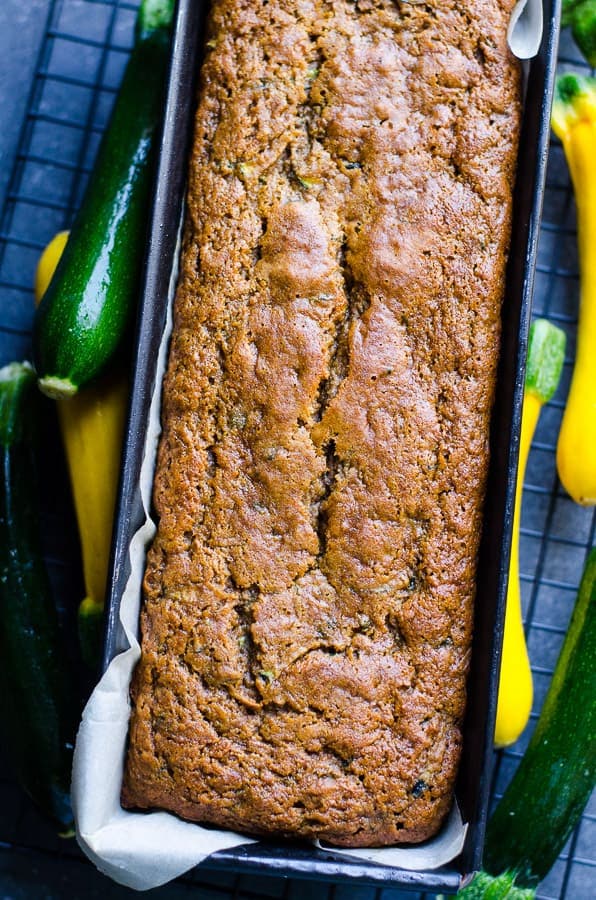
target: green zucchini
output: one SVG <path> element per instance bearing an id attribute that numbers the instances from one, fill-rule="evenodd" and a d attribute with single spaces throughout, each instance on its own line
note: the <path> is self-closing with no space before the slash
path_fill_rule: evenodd
<path id="1" fill-rule="evenodd" d="M 596 0 L 563 0 L 562 7 L 562 16 L 561 25 L 571 27 L 574 40 L 592 68 L 596 66 Z"/>
<path id="2" fill-rule="evenodd" d="M 78 700 L 61 643 L 56 611 L 40 550 L 33 454 L 33 422 L 38 395 L 35 386 L 35 373 L 29 364 L 12 363 L 0 370 L 0 453 L 3 462 L 0 492 L 0 704 L 5 742 L 12 757 L 19 782 L 37 804 L 64 832 L 73 826 L 69 794 L 72 752 L 79 712 Z"/>
<path id="3" fill-rule="evenodd" d="M 490 819 L 487 832 L 483 872 L 457 895 L 471 900 L 505 897 L 509 900 L 533 897 L 536 885 L 547 874 L 577 823 L 596 783 L 596 547 L 589 555 L 572 617 L 545 702 L 534 732 L 514 777 Z"/>
<path id="4" fill-rule="evenodd" d="M 526 390 L 535 395 L 542 404 L 549 402 L 555 393 L 559 383 L 564 361 L 566 338 L 565 332 L 547 320 L 539 318 L 532 323 L 529 336 L 525 385 Z"/>
<path id="5" fill-rule="evenodd" d="M 108 127 L 104 135 L 82 204 L 71 230 L 70 237 L 51 282 L 37 310 L 34 333 L 34 359 L 41 390 L 51 397 L 71 396 L 106 367 L 121 343 L 134 309 L 140 269 L 143 257 L 150 198 L 152 164 L 162 109 L 163 90 L 168 59 L 174 0 L 143 0 L 137 21 L 136 39 Z"/>

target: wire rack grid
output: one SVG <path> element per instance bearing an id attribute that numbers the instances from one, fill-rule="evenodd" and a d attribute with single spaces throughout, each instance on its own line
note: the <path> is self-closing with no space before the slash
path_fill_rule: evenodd
<path id="1" fill-rule="evenodd" d="M 6 198 L 0 217 L 0 364 L 29 357 L 33 307 L 32 280 L 39 253 L 56 231 L 68 227 L 77 208 L 127 60 L 139 0 L 50 0 L 45 28 Z M 587 551 L 596 543 L 596 513 L 573 504 L 558 482 L 555 465 L 555 445 L 571 373 L 577 321 L 578 279 L 574 201 L 561 146 L 553 139 L 548 172 L 533 313 L 549 318 L 567 332 L 568 348 L 561 388 L 542 414 L 530 455 L 523 498 L 521 545 L 522 599 L 535 685 L 535 699 L 531 725 L 518 744 L 496 755 L 493 784 L 493 803 L 499 798 L 511 777 L 527 742 L 545 695 L 570 616 Z M 58 839 L 14 783 L 8 764 L 0 760 L 0 884 L 4 898 L 120 898 L 133 894 L 99 875 L 71 842 Z M 432 900 L 431 896 L 402 891 L 212 873 L 202 868 L 151 895 L 164 900 L 193 896 L 206 900 L 260 900 L 266 898 L 332 900 Z M 52 471 L 51 485 L 42 498 L 45 547 L 53 583 L 62 601 L 64 619 L 74 609 L 81 590 L 73 516 L 50 403 L 45 410 L 48 431 L 47 464 Z M 537 893 L 540 900 L 589 900 L 596 895 L 596 798 L 592 798 L 567 846 Z M 563 70 L 586 70 L 567 33 L 562 36 L 559 63 Z"/>

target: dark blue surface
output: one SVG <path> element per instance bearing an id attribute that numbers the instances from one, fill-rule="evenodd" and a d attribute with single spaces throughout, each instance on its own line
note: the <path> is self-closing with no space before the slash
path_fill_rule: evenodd
<path id="1" fill-rule="evenodd" d="M 4 0 L 0 6 L 0 122 L 2 126 L 0 130 L 0 205 L 4 204 L 6 190 L 16 152 L 21 124 L 26 110 L 29 86 L 34 75 L 37 52 L 43 38 L 48 11 L 48 0 Z"/>
<path id="2" fill-rule="evenodd" d="M 137 3 L 124 0 L 5 0 L 0 5 L 0 196 L 2 207 L 0 253 L 0 364 L 28 355 L 32 305 L 31 282 L 39 251 L 52 234 L 67 223 L 80 194 L 125 63 Z M 587 547 L 594 544 L 596 521 L 592 511 L 576 507 L 558 485 L 554 464 L 554 445 L 568 385 L 574 346 L 578 283 L 574 207 L 562 150 L 556 143 L 551 153 L 534 305 L 535 313 L 547 315 L 569 333 L 569 354 L 562 386 L 541 418 L 528 465 L 522 517 L 522 590 L 536 690 L 532 725 L 516 746 L 496 758 L 495 796 L 502 792 L 527 741 L 545 693 L 571 611 Z M 0 760 L 0 898 L 108 898 L 132 897 L 134 893 L 112 884 L 83 859 L 73 842 L 57 838 L 12 781 L 9 766 Z M 63 617 L 70 626 L 81 591 L 76 536 L 52 407 L 48 402 L 44 414 L 44 538 L 53 581 L 63 609 Z M 308 898 L 320 900 L 417 900 L 414 893 L 212 873 L 198 870 L 179 882 L 149 894 L 157 898 L 197 897 L 206 900 L 277 898 Z M 596 803 L 593 799 L 571 841 L 539 891 L 540 900 L 592 900 L 596 895 Z M 564 36 L 561 49 L 562 65 L 567 68 L 582 66 L 568 36 Z"/>

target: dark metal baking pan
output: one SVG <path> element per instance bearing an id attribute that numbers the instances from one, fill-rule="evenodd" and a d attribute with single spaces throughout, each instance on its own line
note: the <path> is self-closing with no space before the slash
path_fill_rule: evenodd
<path id="1" fill-rule="evenodd" d="M 416 872 L 340 857 L 304 844 L 266 841 L 213 854 L 201 865 L 208 868 L 378 885 L 399 885 L 405 889 L 454 892 L 463 878 L 480 867 L 488 809 L 494 723 L 517 464 L 525 359 L 548 147 L 550 107 L 554 78 L 561 0 L 545 0 L 545 33 L 538 56 L 529 65 L 514 201 L 514 220 L 503 314 L 502 341 L 497 393 L 491 427 L 491 460 L 478 571 L 478 586 L 466 722 L 457 796 L 462 813 L 469 826 L 463 853 L 451 864 L 434 871 Z M 139 481 L 149 408 L 156 378 L 157 350 L 165 323 L 168 286 L 174 260 L 185 187 L 188 151 L 207 0 L 179 0 L 143 286 L 138 319 L 130 406 L 113 543 L 108 595 L 104 669 L 115 655 L 126 647 L 119 621 L 119 601 L 129 575 L 128 550 L 131 538 L 144 520 Z"/>

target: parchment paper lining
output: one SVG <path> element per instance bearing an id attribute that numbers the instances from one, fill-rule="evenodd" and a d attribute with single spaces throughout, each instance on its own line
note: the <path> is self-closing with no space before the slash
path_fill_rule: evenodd
<path id="1" fill-rule="evenodd" d="M 114 658 L 93 693 L 84 711 L 76 743 L 73 771 L 72 794 L 78 841 L 82 849 L 101 871 L 123 885 L 139 890 L 146 890 L 164 884 L 198 864 L 216 851 L 254 842 L 251 838 L 226 830 L 207 828 L 183 821 L 166 812 L 136 813 L 122 810 L 119 800 L 130 711 L 129 686 L 133 670 L 140 655 L 138 625 L 146 549 L 156 531 L 150 516 L 152 482 L 160 428 L 161 382 L 166 367 L 168 345 L 172 324 L 172 306 L 178 274 L 180 237 L 179 233 L 174 267 L 170 279 L 166 325 L 159 348 L 156 386 L 152 399 L 140 480 L 140 487 L 146 520 L 130 542 L 131 573 L 121 600 L 120 619 L 130 647 Z M 343 850 L 316 844 L 327 852 L 390 866 L 419 871 L 435 869 L 453 860 L 462 850 L 467 829 L 455 804 L 441 832 L 434 839 L 413 847 Z M 511 49 L 521 58 L 528 58 L 538 51 L 542 30 L 542 5 L 540 0 L 528 0 L 517 4 L 512 14 L 509 37 Z"/>

